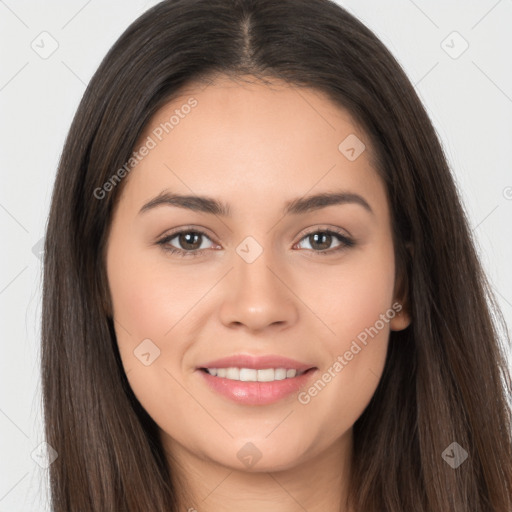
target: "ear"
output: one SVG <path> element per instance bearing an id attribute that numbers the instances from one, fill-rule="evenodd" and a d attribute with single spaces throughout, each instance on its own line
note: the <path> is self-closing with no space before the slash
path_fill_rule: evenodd
<path id="1" fill-rule="evenodd" d="M 397 312 L 395 316 L 390 320 L 390 329 L 393 331 L 400 331 L 406 329 L 410 325 L 412 320 L 409 312 L 406 307 L 403 306 L 402 302 L 396 301 L 393 303 L 399 304 L 401 308 L 399 311 L 398 308 L 394 308 Z"/>
<path id="2" fill-rule="evenodd" d="M 395 285 L 395 289 L 393 303 L 393 308 L 396 313 L 394 317 L 390 321 L 390 327 L 392 331 L 398 331 L 406 329 L 412 323 L 412 317 L 410 309 L 410 303 L 408 291 L 409 286 L 408 285 L 409 282 L 407 273 L 409 266 L 404 260 L 403 263 L 399 269 Z M 412 260 L 413 252 L 413 248 L 411 243 L 406 243 L 406 252 L 405 256 L 408 261 Z"/>

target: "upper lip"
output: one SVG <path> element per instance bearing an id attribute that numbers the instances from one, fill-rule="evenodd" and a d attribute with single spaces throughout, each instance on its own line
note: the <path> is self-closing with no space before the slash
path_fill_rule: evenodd
<path id="1" fill-rule="evenodd" d="M 227 368 L 231 367 L 255 369 L 281 368 L 290 369 L 295 369 L 298 371 L 304 371 L 314 367 L 314 365 L 306 363 L 303 363 L 293 359 L 277 355 L 271 355 L 255 356 L 247 354 L 239 354 L 214 360 L 199 366 L 198 368 Z"/>

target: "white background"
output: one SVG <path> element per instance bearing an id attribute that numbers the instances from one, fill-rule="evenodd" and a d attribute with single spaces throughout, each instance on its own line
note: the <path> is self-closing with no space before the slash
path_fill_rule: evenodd
<path id="1" fill-rule="evenodd" d="M 46 511 L 45 471 L 30 457 L 42 439 L 39 374 L 41 291 L 41 262 L 37 255 L 38 244 L 44 233 L 55 173 L 66 134 L 85 87 L 104 55 L 129 24 L 156 2 L 139 0 L 109 1 L 89 0 L 56 1 L 0 0 L 0 228 L 3 249 L 0 254 L 0 512 Z M 512 221 L 512 0 L 448 1 L 396 0 L 384 2 L 377 0 L 348 0 L 339 2 L 371 28 L 401 63 L 427 108 L 447 153 L 471 223 L 480 254 L 508 324 L 512 327 Z M 46 37 L 46 49 L 51 43 L 49 36 L 39 36 L 45 30 L 58 42 L 58 49 L 45 60 L 31 48 Z M 450 34 L 456 30 L 470 46 L 460 57 L 453 59 L 441 45 L 451 46 L 452 55 L 462 48 L 463 40 Z"/>

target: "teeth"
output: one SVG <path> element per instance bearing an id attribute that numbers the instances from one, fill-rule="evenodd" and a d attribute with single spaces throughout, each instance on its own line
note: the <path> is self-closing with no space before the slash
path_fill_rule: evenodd
<path id="1" fill-rule="evenodd" d="M 226 374 L 226 378 L 232 380 L 240 380 L 241 378 L 240 373 L 240 369 L 236 368 L 231 368 L 231 367 L 227 369 Z"/>
<path id="2" fill-rule="evenodd" d="M 228 379 L 246 382 L 272 382 L 278 380 L 283 380 L 287 378 L 293 378 L 302 375 L 305 371 L 298 371 L 294 369 L 277 368 L 275 369 L 270 368 L 266 369 L 255 369 L 230 367 L 231 368 L 207 368 L 206 370 L 210 375 Z"/>
<path id="3" fill-rule="evenodd" d="M 269 369 L 259 369 L 257 372 L 257 380 L 260 382 L 270 382 L 274 380 L 275 379 L 274 374 L 275 374 L 275 370 L 271 368 Z"/>
<path id="4" fill-rule="evenodd" d="M 246 382 L 253 382 L 258 381 L 258 370 L 254 369 L 251 369 L 243 368 L 239 370 L 239 378 L 233 380 L 238 380 Z"/>

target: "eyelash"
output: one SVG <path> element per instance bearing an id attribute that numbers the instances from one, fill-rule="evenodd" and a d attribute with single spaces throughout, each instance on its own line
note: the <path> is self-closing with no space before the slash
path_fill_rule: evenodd
<path id="1" fill-rule="evenodd" d="M 188 233 L 197 234 L 210 239 L 207 234 L 199 230 L 191 229 L 186 229 L 169 234 L 156 243 L 162 246 L 162 249 L 167 252 L 180 257 L 195 257 L 200 256 L 205 249 L 188 250 L 188 251 L 176 248 L 168 245 L 169 242 L 181 234 Z M 341 245 L 334 249 L 323 250 L 321 251 L 311 249 L 311 251 L 323 256 L 335 254 L 352 247 L 355 246 L 355 241 L 345 235 L 340 231 L 329 229 L 319 229 L 306 233 L 299 241 L 299 242 L 312 235 L 319 233 L 333 235 L 341 242 Z"/>

